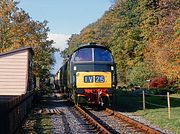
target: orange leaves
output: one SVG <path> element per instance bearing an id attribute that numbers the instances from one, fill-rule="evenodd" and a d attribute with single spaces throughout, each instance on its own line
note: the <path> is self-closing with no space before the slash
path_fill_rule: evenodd
<path id="1" fill-rule="evenodd" d="M 160 0 L 159 4 L 159 8 L 160 10 L 156 13 L 160 15 L 159 23 L 152 28 L 150 32 L 150 38 L 148 44 L 148 48 L 147 46 L 145 57 L 146 55 L 146 60 L 149 64 L 156 74 L 164 75 L 170 78 L 179 77 L 180 75 L 179 61 L 180 55 L 179 56 L 180 46 L 179 27 L 180 25 L 178 9 L 177 2 L 174 0 L 171 1 L 167 0 Z"/>

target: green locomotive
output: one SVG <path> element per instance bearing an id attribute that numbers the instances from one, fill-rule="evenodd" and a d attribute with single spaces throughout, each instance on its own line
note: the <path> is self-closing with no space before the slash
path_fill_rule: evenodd
<path id="1" fill-rule="evenodd" d="M 117 85 L 116 70 L 115 64 L 110 50 L 107 48 L 101 45 L 90 43 L 92 44 L 88 44 L 82 45 L 74 51 L 65 64 L 60 68 L 55 77 L 56 80 L 55 85 L 67 94 L 69 98 L 70 98 L 76 103 L 81 103 L 83 99 L 84 100 L 89 103 L 92 103 L 98 105 L 102 105 L 106 103 L 110 104 L 111 97 L 116 86 Z"/>

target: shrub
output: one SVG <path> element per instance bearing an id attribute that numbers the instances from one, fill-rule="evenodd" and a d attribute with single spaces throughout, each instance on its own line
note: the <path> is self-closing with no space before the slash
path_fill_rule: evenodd
<path id="1" fill-rule="evenodd" d="M 168 83 L 167 77 L 157 77 L 153 78 L 150 82 L 149 87 L 152 88 L 159 88 L 166 87 Z"/>

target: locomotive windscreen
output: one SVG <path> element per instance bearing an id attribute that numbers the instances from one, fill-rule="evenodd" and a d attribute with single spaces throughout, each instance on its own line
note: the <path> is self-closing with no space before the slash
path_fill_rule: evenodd
<path id="1" fill-rule="evenodd" d="M 78 62 L 81 61 L 89 61 L 87 62 L 91 61 L 89 62 L 93 61 L 96 62 L 97 60 L 97 62 L 101 61 L 106 62 L 113 62 L 112 56 L 110 51 L 107 50 L 102 48 L 97 47 L 95 48 L 84 48 L 80 49 L 77 51 L 75 53 L 73 57 L 74 57 L 74 61 Z"/>
<path id="2" fill-rule="evenodd" d="M 94 48 L 94 61 L 112 61 L 112 57 L 111 53 L 107 50 L 100 48 Z"/>
<path id="3" fill-rule="evenodd" d="M 84 49 L 80 49 L 76 52 L 75 56 L 74 61 L 92 61 L 92 48 L 82 48 Z"/>

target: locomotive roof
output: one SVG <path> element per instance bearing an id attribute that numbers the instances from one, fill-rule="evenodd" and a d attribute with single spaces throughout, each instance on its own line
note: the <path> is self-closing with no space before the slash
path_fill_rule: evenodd
<path id="1" fill-rule="evenodd" d="M 85 48 L 98 48 L 96 47 L 100 48 L 103 48 L 111 52 L 108 48 L 102 45 L 101 45 L 94 43 L 90 43 L 88 44 L 84 44 L 79 46 L 74 52 L 80 49 Z"/>

